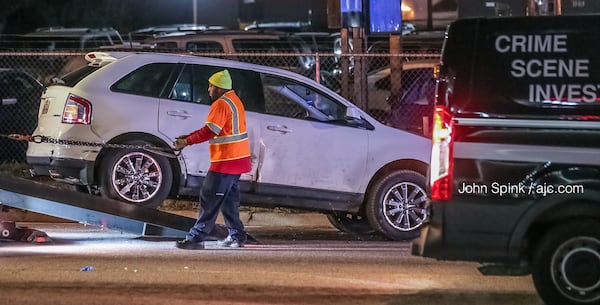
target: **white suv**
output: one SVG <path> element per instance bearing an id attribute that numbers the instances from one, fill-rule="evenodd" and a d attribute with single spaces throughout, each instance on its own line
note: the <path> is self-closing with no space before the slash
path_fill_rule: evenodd
<path id="1" fill-rule="evenodd" d="M 52 177 L 105 196 L 138 205 L 156 207 L 168 196 L 196 195 L 209 166 L 208 146 L 200 144 L 185 148 L 177 157 L 170 158 L 159 152 L 156 147 L 173 154 L 171 144 L 177 136 L 188 133 L 203 126 L 211 103 L 207 91 L 207 78 L 216 71 L 228 69 L 232 77 L 234 88 L 246 106 L 248 131 L 252 153 L 252 172 L 241 176 L 242 204 L 273 207 L 279 206 L 318 211 L 328 214 L 332 223 L 342 230 L 366 232 L 375 229 L 392 239 L 402 240 L 415 238 L 420 232 L 421 224 L 428 216 L 423 206 L 425 200 L 425 174 L 428 167 L 431 140 L 383 125 L 334 92 L 311 80 L 289 71 L 241 62 L 184 55 L 149 53 L 91 53 L 86 56 L 90 64 L 63 77 L 62 83 L 49 86 L 41 98 L 36 141 L 30 143 L 26 158 L 35 173 Z"/>

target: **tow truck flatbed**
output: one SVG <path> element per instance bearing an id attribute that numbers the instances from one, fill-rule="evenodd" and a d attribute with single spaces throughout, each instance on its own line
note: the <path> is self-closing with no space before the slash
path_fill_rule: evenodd
<path id="1" fill-rule="evenodd" d="M 183 238 L 191 226 L 195 223 L 195 219 L 158 210 L 134 205 L 93 195 L 71 190 L 53 187 L 46 183 L 8 175 L 0 175 L 0 204 L 11 207 L 96 226 L 138 234 L 142 236 L 154 236 Z M 215 239 L 221 239 L 227 236 L 227 229 L 218 224 L 210 235 Z"/>

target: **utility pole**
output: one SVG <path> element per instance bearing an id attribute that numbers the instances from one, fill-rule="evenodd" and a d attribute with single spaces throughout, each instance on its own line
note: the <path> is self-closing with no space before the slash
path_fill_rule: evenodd
<path id="1" fill-rule="evenodd" d="M 432 7 L 432 1 L 434 0 L 427 0 L 427 27 L 426 27 L 428 31 L 432 31 L 433 30 L 433 26 Z"/>
<path id="2" fill-rule="evenodd" d="M 193 24 L 198 24 L 198 16 L 197 12 L 198 4 L 198 0 L 192 0 L 193 4 Z"/>

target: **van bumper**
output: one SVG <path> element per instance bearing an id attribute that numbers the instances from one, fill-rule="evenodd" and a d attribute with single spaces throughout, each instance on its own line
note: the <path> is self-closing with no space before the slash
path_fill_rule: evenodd
<path id="1" fill-rule="evenodd" d="M 509 253 L 509 246 L 512 234 L 520 218 L 531 204 L 532 200 L 503 198 L 455 196 L 451 201 L 429 201 L 428 204 L 431 208 L 431 217 L 429 223 L 424 227 L 420 238 L 412 243 L 412 254 L 427 257 L 443 260 L 454 260 L 497 263 L 513 263 L 519 260 L 517 253 Z"/>

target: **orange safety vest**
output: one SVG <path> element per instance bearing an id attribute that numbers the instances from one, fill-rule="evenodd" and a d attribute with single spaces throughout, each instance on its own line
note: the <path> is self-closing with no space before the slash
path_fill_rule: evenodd
<path id="1" fill-rule="evenodd" d="M 240 99 L 232 89 L 225 93 L 211 105 L 210 111 L 206 120 L 206 124 L 217 136 L 209 140 L 210 162 L 217 162 L 231 160 L 235 160 L 250 156 L 250 149 L 246 126 L 246 119 L 244 106 Z"/>

